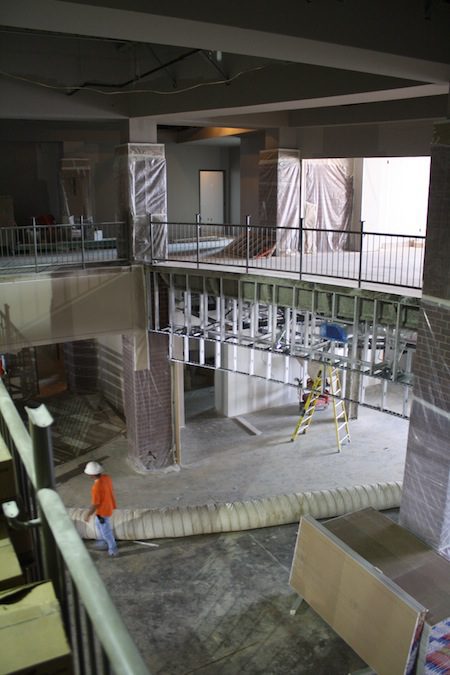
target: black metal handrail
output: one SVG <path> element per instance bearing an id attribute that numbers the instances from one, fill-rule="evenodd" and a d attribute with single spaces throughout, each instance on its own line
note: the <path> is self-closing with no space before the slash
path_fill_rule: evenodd
<path id="1" fill-rule="evenodd" d="M 53 474 L 51 439 L 49 428 L 52 421 L 45 407 L 41 405 L 30 418 L 30 435 L 4 385 L 0 380 L 0 434 L 11 453 L 14 461 L 16 486 L 16 496 L 21 520 L 40 522 L 38 526 L 31 529 L 32 562 L 25 571 L 27 582 L 51 579 L 59 601 L 67 635 L 73 653 L 73 670 L 76 675 L 110 675 L 149 675 L 149 671 L 132 640 L 105 587 L 57 492 L 50 487 L 54 481 Z"/>
<path id="2" fill-rule="evenodd" d="M 301 221 L 298 226 L 282 227 L 245 224 L 218 224 L 195 222 L 154 222 L 150 216 L 149 221 L 151 248 L 151 262 L 156 265 L 170 263 L 183 267 L 211 266 L 241 268 L 247 271 L 259 270 L 269 273 L 279 272 L 295 278 L 308 280 L 318 277 L 337 280 L 343 279 L 352 281 L 359 286 L 363 283 L 368 283 L 418 289 L 422 287 L 425 235 L 382 233 L 365 230 L 362 222 L 360 228 L 351 230 L 308 228 Z"/>

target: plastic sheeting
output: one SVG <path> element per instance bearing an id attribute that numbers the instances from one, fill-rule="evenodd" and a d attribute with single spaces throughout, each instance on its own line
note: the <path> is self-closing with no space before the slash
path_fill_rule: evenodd
<path id="1" fill-rule="evenodd" d="M 128 144 L 117 148 L 116 167 L 118 175 L 120 209 L 122 213 L 130 216 L 132 254 L 135 260 L 142 262 L 151 262 L 154 258 L 167 258 L 167 206 L 166 163 L 163 144 Z M 151 215 L 153 224 L 150 228 L 149 219 Z"/>
<path id="2" fill-rule="evenodd" d="M 450 417 L 450 364 L 448 334 L 450 318 L 450 302 L 436 300 L 424 297 L 422 301 L 422 313 L 414 365 L 414 399 L 411 414 L 405 470 L 405 490 L 400 513 L 400 522 L 440 553 L 450 560 L 450 464 L 449 441 Z"/>
<path id="3" fill-rule="evenodd" d="M 304 252 L 309 253 L 344 250 L 347 246 L 348 238 L 346 231 L 351 229 L 353 202 L 353 159 L 333 159 L 303 160 L 304 180 L 304 217 L 303 222 Z"/>
<path id="4" fill-rule="evenodd" d="M 93 205 L 91 183 L 91 168 L 89 159 L 72 159 L 66 158 L 61 160 L 60 173 L 60 184 L 62 196 L 62 215 L 63 219 L 69 219 L 70 217 L 83 218 L 89 221 L 93 218 Z"/>
<path id="5" fill-rule="evenodd" d="M 298 251 L 300 215 L 300 164 L 298 150 L 262 150 L 259 163 L 259 189 L 260 211 L 260 225 L 277 226 L 276 239 L 276 254 L 284 254 Z"/>

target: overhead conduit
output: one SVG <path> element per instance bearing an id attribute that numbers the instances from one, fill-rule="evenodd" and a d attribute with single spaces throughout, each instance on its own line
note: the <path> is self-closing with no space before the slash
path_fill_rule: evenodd
<path id="1" fill-rule="evenodd" d="M 195 535 L 247 530 L 298 522 L 301 516 L 308 514 L 318 519 L 330 518 L 368 507 L 383 510 L 399 507 L 401 496 L 401 483 L 390 482 L 376 484 L 307 492 L 241 501 L 193 506 L 152 509 L 131 509 L 115 510 L 112 521 L 116 538 L 122 540 L 139 540 L 181 537 Z M 69 513 L 80 535 L 87 539 L 95 539 L 94 518 L 87 523 L 82 519 L 86 514 L 86 509 L 72 508 Z"/>

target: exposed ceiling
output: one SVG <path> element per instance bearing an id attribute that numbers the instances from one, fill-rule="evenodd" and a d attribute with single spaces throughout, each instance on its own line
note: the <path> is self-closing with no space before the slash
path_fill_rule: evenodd
<path id="1" fill-rule="evenodd" d="M 2 3 L 0 11 L 0 117 L 7 119 L 104 120 L 144 117 L 164 126 L 191 127 L 191 141 L 198 127 L 237 127 L 241 129 L 358 123 L 402 119 L 442 119 L 447 116 L 450 73 L 450 4 L 445 0 L 309 0 L 245 3 L 230 0 L 222 5 L 200 1 L 159 3 L 141 0 L 39 0 L 14 0 Z M 211 136 L 196 139 L 211 143 Z"/>

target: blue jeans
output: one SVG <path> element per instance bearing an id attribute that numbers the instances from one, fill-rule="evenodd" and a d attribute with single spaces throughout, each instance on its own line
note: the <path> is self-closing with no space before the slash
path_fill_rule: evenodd
<path id="1" fill-rule="evenodd" d="M 105 549 L 107 545 L 109 555 L 114 555 L 117 553 L 118 549 L 113 532 L 111 525 L 111 521 L 110 517 L 102 517 L 103 523 L 99 521 L 99 516 L 96 516 L 95 521 L 97 536 L 97 543 L 96 541 L 98 547 L 105 547 Z"/>

